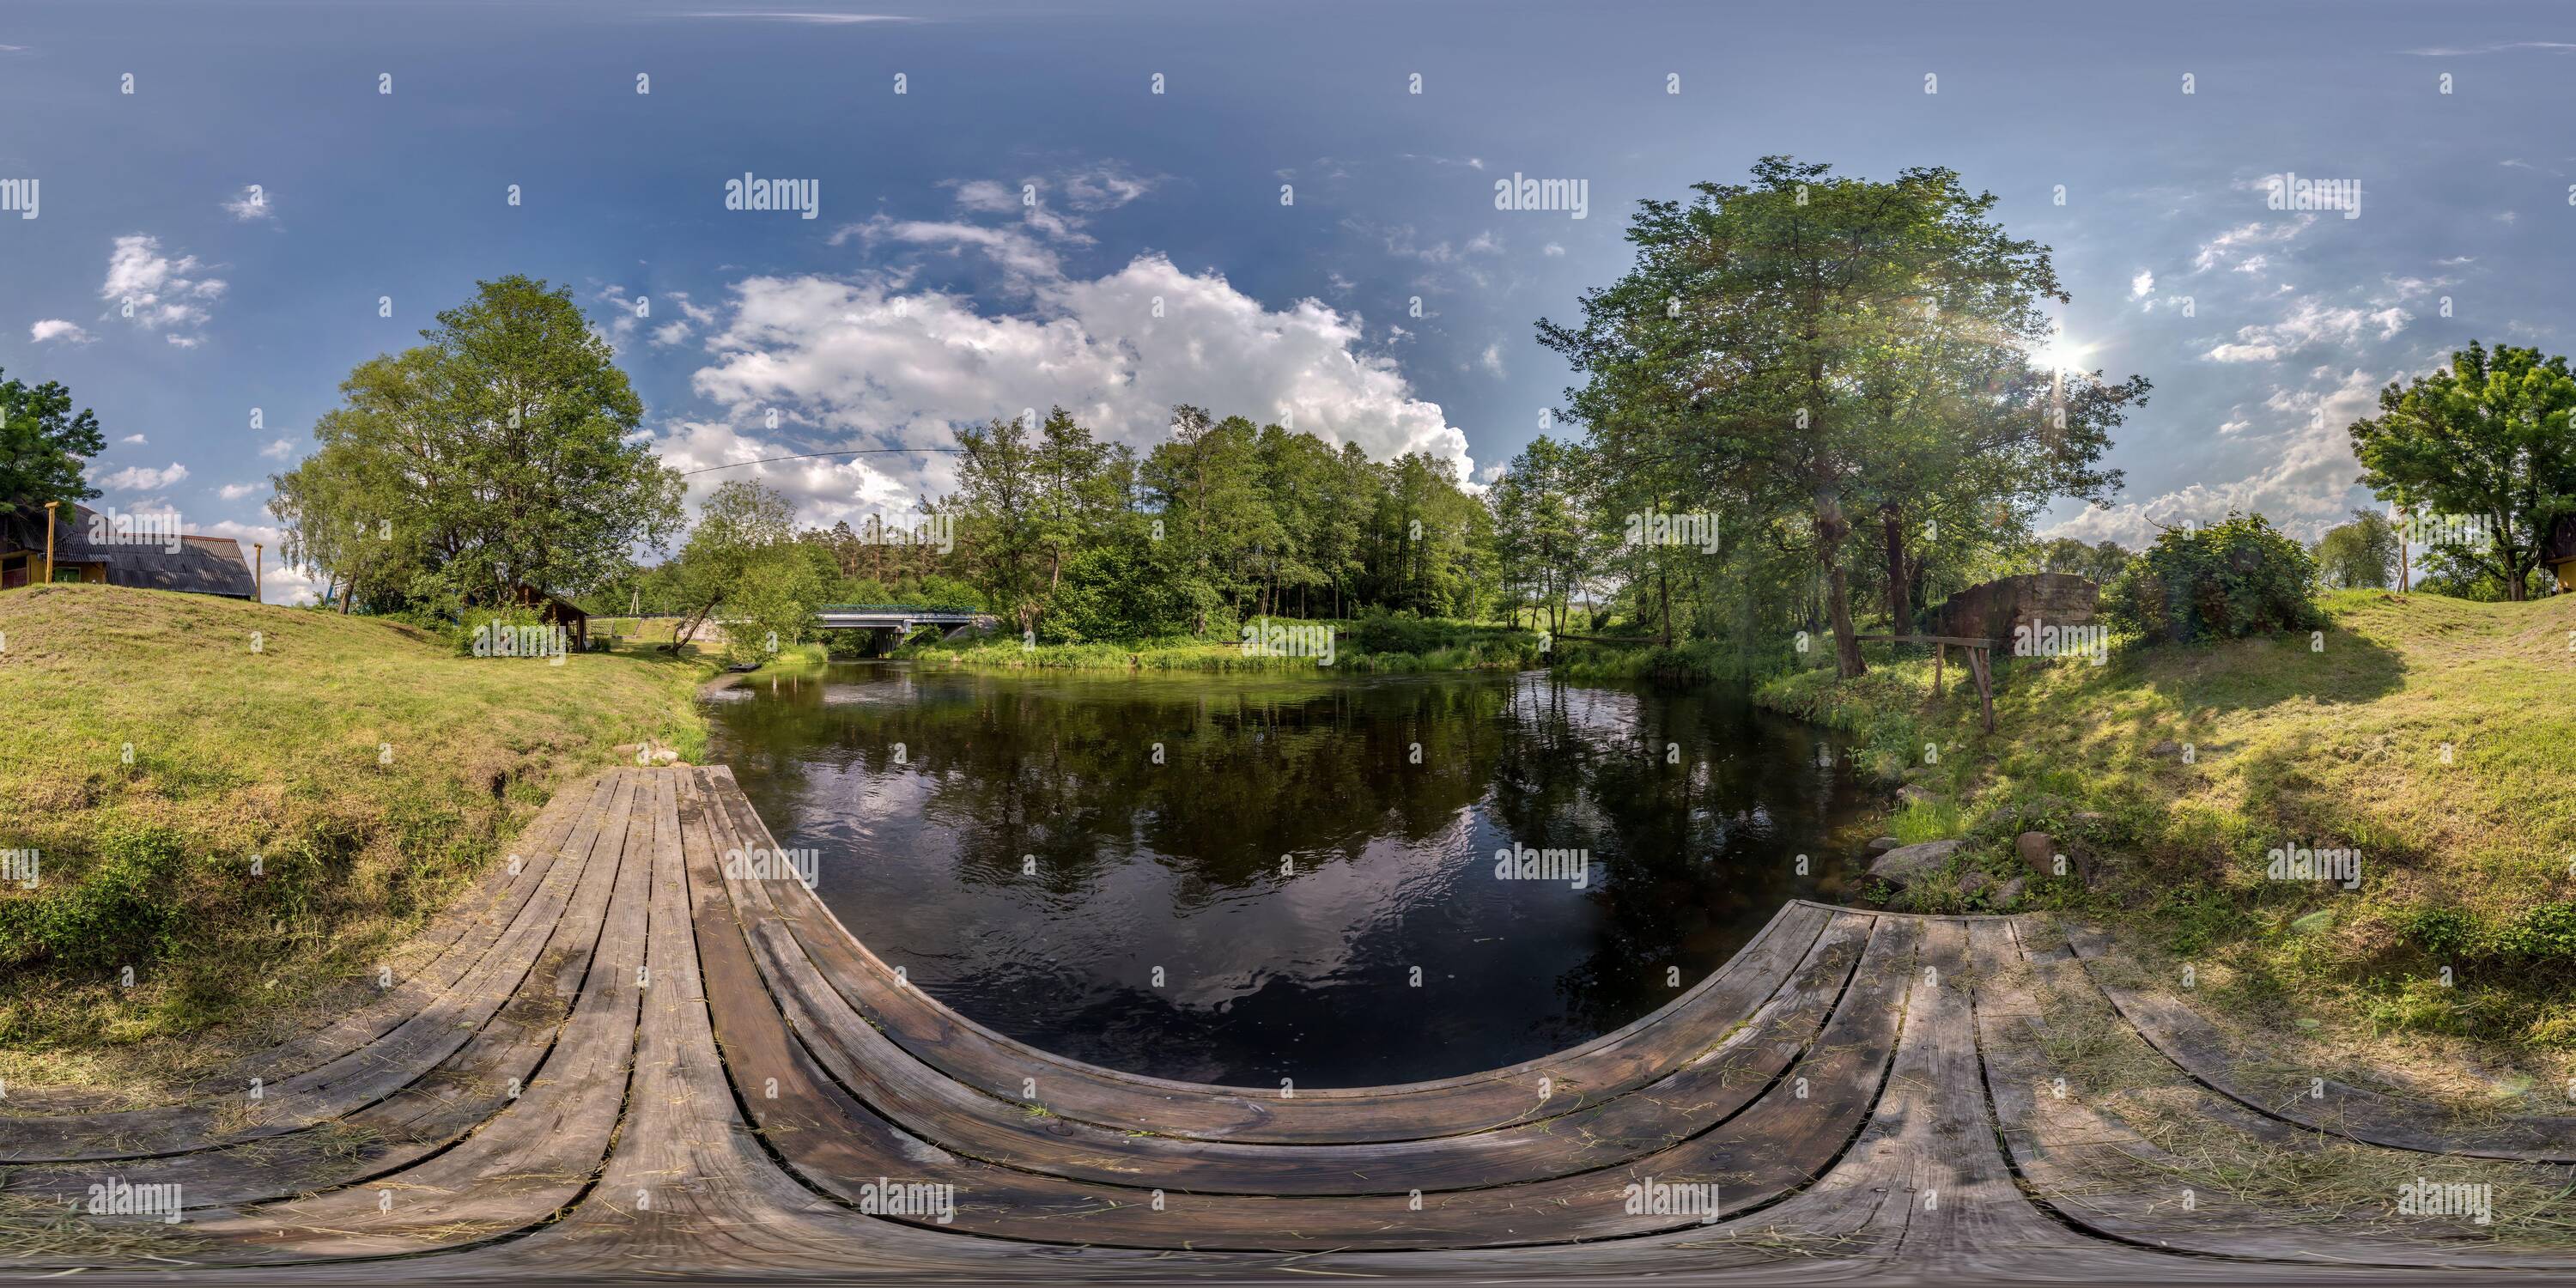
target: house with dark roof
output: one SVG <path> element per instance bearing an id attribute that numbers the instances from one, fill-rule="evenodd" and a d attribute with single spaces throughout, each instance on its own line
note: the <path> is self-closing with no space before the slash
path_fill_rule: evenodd
<path id="1" fill-rule="evenodd" d="M 2541 565 L 2555 574 L 2560 591 L 2576 591 L 2576 514 L 2559 517 L 2553 526 L 2549 540 L 2543 545 L 2540 557 Z"/>
<path id="2" fill-rule="evenodd" d="M 61 506 L 53 523 L 53 579 L 253 599 L 257 597 L 256 579 L 237 540 L 177 532 L 173 518 L 165 531 L 158 516 L 103 516 L 82 505 Z M 0 516 L 0 590 L 43 582 L 46 562 L 45 510 Z"/>

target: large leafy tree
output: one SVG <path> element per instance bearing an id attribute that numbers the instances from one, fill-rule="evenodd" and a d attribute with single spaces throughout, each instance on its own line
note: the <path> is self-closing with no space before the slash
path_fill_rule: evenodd
<path id="1" fill-rule="evenodd" d="M 674 564 L 681 618 L 668 649 L 675 650 L 721 609 L 730 620 L 728 654 L 736 661 L 756 660 L 748 650 L 766 645 L 768 632 L 778 631 L 781 644 L 802 639 L 822 589 L 809 560 L 796 539 L 794 508 L 785 496 L 754 481 L 736 480 L 721 484 L 710 497 Z"/>
<path id="2" fill-rule="evenodd" d="M 682 481 L 637 437 L 643 408 L 605 340 L 590 329 L 567 290 L 516 275 L 482 283 L 467 304 L 440 313 L 423 346 L 363 362 L 342 385 L 343 403 L 316 423 L 317 452 L 277 479 L 272 511 L 289 524 L 298 556 L 348 588 L 363 585 L 373 599 L 430 606 L 501 602 L 521 583 L 557 593 L 582 593 L 610 583 L 629 563 L 633 549 L 666 541 L 682 525 Z"/>
<path id="3" fill-rule="evenodd" d="M 2490 351 L 2474 342 L 2453 355 L 2450 367 L 2404 385 L 2392 382 L 2380 395 L 2381 415 L 2354 422 L 2349 431 L 2355 456 L 2367 470 L 2361 481 L 2415 519 L 2451 515 L 2478 521 L 2437 532 L 2430 544 L 2437 554 L 2497 579 L 2509 600 L 2524 600 L 2530 575 L 2556 519 L 2576 511 L 2576 384 L 2565 358 L 2505 344 Z"/>
<path id="4" fill-rule="evenodd" d="M 85 458 L 98 455 L 105 444 L 94 414 L 86 407 L 74 414 L 68 389 L 52 380 L 31 386 L 18 379 L 0 380 L 0 515 L 40 516 L 46 502 L 78 503 L 100 494 L 85 483 Z"/>
<path id="5" fill-rule="evenodd" d="M 1638 260 L 1619 282 L 1586 294 L 1579 327 L 1541 321 L 1538 334 L 1587 377 L 1569 396 L 1569 410 L 1587 429 L 1617 503 L 1737 513 L 1743 530 L 1802 545 L 1815 568 L 1842 675 L 1863 671 L 1853 618 L 1848 550 L 1858 514 L 1876 517 L 1897 589 L 1912 582 L 1904 549 L 1911 526 L 1943 510 L 2010 510 L 2050 491 L 2095 495 L 2117 482 L 2097 469 L 2105 411 L 2145 392 L 2140 381 L 2063 416 L 2037 398 L 2026 357 L 2046 336 L 2045 300 L 2066 301 L 2043 245 L 2009 237 L 1989 217 L 1995 198 L 1967 192 L 1949 169 L 1913 168 L 1884 183 L 1834 175 L 1829 167 L 1772 156 L 1756 164 L 1750 184 L 1697 184 L 1692 202 L 1644 201 L 1628 232 Z M 1669 637 L 1672 560 L 1658 554 L 1649 573 Z"/>

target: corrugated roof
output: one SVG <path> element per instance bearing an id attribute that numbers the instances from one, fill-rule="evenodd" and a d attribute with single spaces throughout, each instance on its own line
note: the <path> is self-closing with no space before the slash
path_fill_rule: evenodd
<path id="1" fill-rule="evenodd" d="M 182 534 L 176 549 L 152 539 L 94 544 L 87 539 L 94 511 L 76 504 L 65 507 L 54 523 L 54 557 L 57 564 L 104 564 L 109 584 L 250 599 L 256 595 L 256 581 L 236 539 Z M 17 517 L 8 523 L 0 548 L 14 547 L 34 551 L 43 549 L 43 522 L 40 514 Z"/>

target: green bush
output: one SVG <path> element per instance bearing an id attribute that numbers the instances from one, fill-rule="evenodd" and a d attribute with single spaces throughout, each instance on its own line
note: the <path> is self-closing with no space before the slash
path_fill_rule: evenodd
<path id="1" fill-rule="evenodd" d="M 2537 906 L 2496 936 L 2496 947 L 2502 955 L 2531 964 L 2559 964 L 2576 963 L 2576 902 L 2558 901 Z"/>
<path id="2" fill-rule="evenodd" d="M 2137 556 L 2104 593 L 2104 610 L 2110 620 L 2150 640 L 2184 641 L 2233 638 L 2321 627 L 2324 617 L 2309 595 L 2315 576 L 2315 560 L 2295 541 L 2271 528 L 2262 515 L 2231 514 L 2224 522 L 2193 530 L 2169 529 L 2149 549 Z"/>
<path id="3" fill-rule="evenodd" d="M 2473 915 L 2447 906 L 2416 909 L 2400 923 L 2400 938 L 2436 959 L 2457 960 L 2465 957 L 2475 949 L 2482 937 L 2480 929 Z"/>
<path id="4" fill-rule="evenodd" d="M 101 836 L 92 863 L 77 881 L 29 897 L 0 902 L 0 961 L 20 963 L 49 959 L 77 967 L 102 967 L 133 963 L 159 953 L 175 908 L 168 889 L 185 861 L 179 834 L 161 827 L 119 828 Z"/>

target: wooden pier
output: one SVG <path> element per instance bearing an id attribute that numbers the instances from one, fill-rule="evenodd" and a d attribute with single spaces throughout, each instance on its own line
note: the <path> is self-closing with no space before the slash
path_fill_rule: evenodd
<path id="1" fill-rule="evenodd" d="M 14 1091 L 0 1120 L 0 1197 L 12 1212 L 87 1201 L 102 1182 L 179 1187 L 184 1220 L 95 1216 L 99 1246 L 16 1250 L 0 1223 L 0 1272 L 230 1283 L 759 1277 L 1000 1282 L 1337 1277 L 1734 1281 L 2422 1281 L 2430 1270 L 2564 1279 L 2576 1266 L 2566 1234 L 2576 1118 L 2455 1115 L 2240 1050 L 2164 983 L 2134 979 L 2090 932 L 2031 917 L 1918 917 L 1793 902 L 1727 965 L 1636 1024 L 1527 1064 L 1412 1085 L 1334 1090 L 1205 1087 L 1104 1070 L 1027 1047 L 952 1012 L 862 945 L 791 874 L 751 880 L 725 858 L 776 847 L 726 768 L 619 769 L 563 793 L 522 838 L 517 872 L 497 870 L 426 935 L 416 964 L 371 1006 L 251 1058 L 167 1107 L 100 1111 L 73 1092 Z M 2493 1215 L 2385 1216 L 2382 1203 L 2200 1183 L 2208 1153 L 2240 1146 L 2406 1183 L 2425 1177 L 2490 1184 Z M 2193 1125 L 2190 1140 L 2142 1131 L 2123 1110 L 2147 1104 Z"/>

